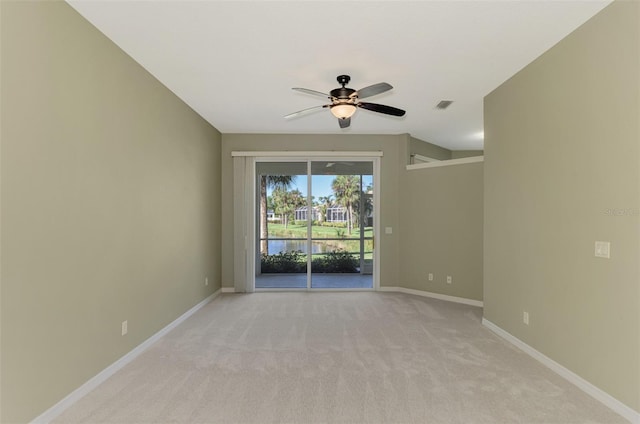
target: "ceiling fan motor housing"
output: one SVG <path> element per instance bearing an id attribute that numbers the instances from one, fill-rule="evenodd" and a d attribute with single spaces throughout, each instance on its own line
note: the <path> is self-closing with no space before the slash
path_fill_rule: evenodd
<path id="1" fill-rule="evenodd" d="M 352 93 L 353 94 L 356 90 L 350 88 L 342 87 L 330 91 L 330 94 L 332 98 L 334 98 L 342 100 L 349 100 Z"/>
<path id="2" fill-rule="evenodd" d="M 351 79 L 349 75 L 339 75 L 337 78 L 338 83 L 343 86 L 330 91 L 331 97 L 340 100 L 349 100 L 351 95 L 357 91 L 350 88 L 346 88 L 345 85 L 349 83 L 350 79 Z M 339 102 L 342 103 L 344 102 Z"/>

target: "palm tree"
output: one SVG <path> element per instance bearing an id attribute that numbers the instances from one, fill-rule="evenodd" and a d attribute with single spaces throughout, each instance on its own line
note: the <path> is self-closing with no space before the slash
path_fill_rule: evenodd
<path id="1" fill-rule="evenodd" d="M 291 175 L 260 175 L 260 239 L 261 253 L 268 255 L 268 233 L 267 204 L 267 188 L 277 189 L 278 188 L 285 190 L 289 188 L 295 181 L 295 176 Z"/>
<path id="2" fill-rule="evenodd" d="M 363 197 L 356 200 L 353 205 L 354 211 L 354 215 L 357 219 L 357 224 L 354 226 L 360 226 L 359 220 L 362 214 L 365 218 L 365 226 L 367 225 L 366 217 L 373 212 L 373 202 L 371 192 L 372 194 L 372 186 L 368 185 L 367 187 L 361 194 Z M 361 204 L 364 203 L 364 211 L 361 211 Z"/>
<path id="3" fill-rule="evenodd" d="M 339 175 L 332 181 L 332 189 L 334 192 L 336 200 L 339 204 L 347 209 L 348 234 L 351 235 L 353 226 L 353 204 L 359 199 L 360 193 L 360 184 L 358 176 L 354 175 Z"/>
<path id="4" fill-rule="evenodd" d="M 330 194 L 326 196 L 320 196 L 319 199 L 319 204 L 320 212 L 318 221 L 321 223 L 327 220 L 327 216 L 326 216 L 329 206 L 330 208 L 332 203 L 333 197 L 334 196 Z"/>

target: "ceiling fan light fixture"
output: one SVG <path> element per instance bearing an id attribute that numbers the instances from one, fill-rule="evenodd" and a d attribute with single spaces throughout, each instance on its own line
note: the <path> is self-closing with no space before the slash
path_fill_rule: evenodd
<path id="1" fill-rule="evenodd" d="M 335 104 L 331 106 L 330 111 L 336 118 L 341 119 L 346 119 L 351 117 L 355 112 L 357 108 L 354 104 L 342 103 L 338 103 L 340 104 Z"/>

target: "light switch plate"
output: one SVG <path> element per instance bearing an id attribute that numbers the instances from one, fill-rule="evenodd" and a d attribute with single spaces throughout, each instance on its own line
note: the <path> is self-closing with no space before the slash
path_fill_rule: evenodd
<path id="1" fill-rule="evenodd" d="M 595 241 L 595 256 L 597 257 L 606 258 L 610 258 L 610 242 L 604 241 Z"/>
<path id="2" fill-rule="evenodd" d="M 392 234 L 392 227 L 385 227 L 385 234 Z"/>

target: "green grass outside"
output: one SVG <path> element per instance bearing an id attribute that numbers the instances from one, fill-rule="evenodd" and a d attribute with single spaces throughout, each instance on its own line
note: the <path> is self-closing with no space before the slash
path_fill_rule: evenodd
<path id="1" fill-rule="evenodd" d="M 285 230 L 284 224 L 272 223 L 268 223 L 269 237 L 280 238 L 284 238 L 288 237 L 297 238 L 305 238 L 307 235 L 307 228 L 306 224 L 304 225 L 289 224 Z M 348 228 L 328 227 L 312 225 L 311 230 L 312 234 L 312 238 L 341 238 L 340 234 L 343 234 L 345 238 L 360 238 L 360 232 L 359 228 L 353 229 L 351 235 L 348 234 Z M 373 229 L 370 227 L 366 227 L 364 234 L 365 237 L 373 237 Z"/>

